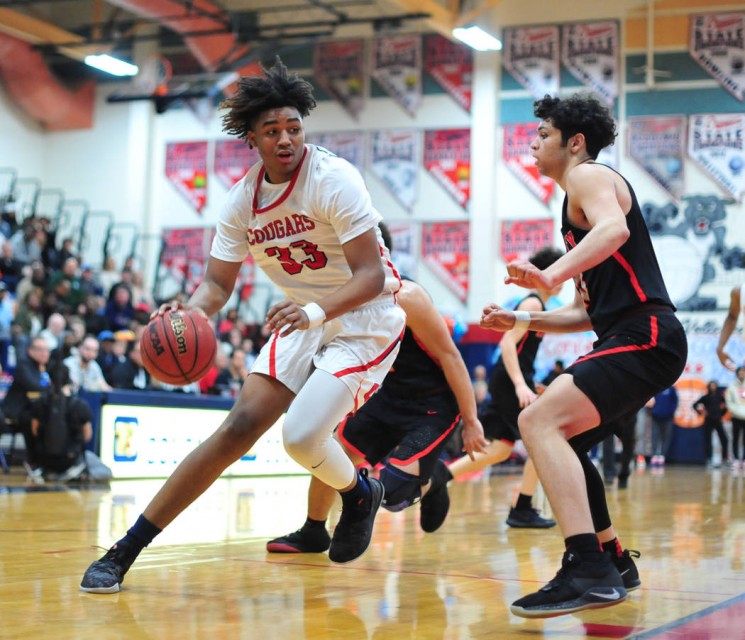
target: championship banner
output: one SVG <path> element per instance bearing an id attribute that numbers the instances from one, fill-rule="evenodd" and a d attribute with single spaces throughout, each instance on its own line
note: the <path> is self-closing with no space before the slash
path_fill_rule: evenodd
<path id="1" fill-rule="evenodd" d="M 419 35 L 401 36 L 381 37 L 373 40 L 373 50 L 371 60 L 371 75 L 391 97 L 395 99 L 411 116 L 415 116 L 421 104 L 422 98 L 422 41 Z"/>
<path id="2" fill-rule="evenodd" d="M 307 142 L 327 149 L 336 155 L 348 161 L 352 164 L 362 173 L 364 168 L 365 134 L 362 132 L 338 132 L 334 133 L 310 133 L 305 136 Z"/>
<path id="3" fill-rule="evenodd" d="M 619 26 L 617 21 L 603 21 L 605 22 L 578 23 L 562 25 L 562 62 L 570 72 L 586 86 L 612 104 L 619 92 L 620 74 L 620 57 Z"/>
<path id="4" fill-rule="evenodd" d="M 642 117 L 630 117 L 628 129 L 628 155 L 666 191 L 678 202 L 685 192 L 684 170 L 685 138 L 685 118 L 681 116 L 646 116 Z"/>
<path id="5" fill-rule="evenodd" d="M 378 177 L 407 211 L 412 212 L 418 193 L 419 153 L 419 132 L 411 130 L 379 130 L 371 133 L 368 165 L 373 174 Z"/>
<path id="6" fill-rule="evenodd" d="M 549 25 L 545 26 L 504 28 L 503 66 L 512 76 L 536 98 L 541 99 L 547 94 L 557 95 L 559 90 L 560 76 L 560 59 L 559 30 L 558 26 Z"/>
<path id="7" fill-rule="evenodd" d="M 452 98 L 467 111 L 470 112 L 472 97 L 473 54 L 472 48 L 453 42 L 439 34 L 427 34 L 425 38 L 424 62 L 426 71 L 443 87 Z"/>
<path id="8" fill-rule="evenodd" d="M 601 149 L 596 160 L 597 163 L 603 164 L 612 168 L 618 170 L 619 166 L 619 158 L 618 147 L 616 144 L 612 144 L 602 149 Z"/>
<path id="9" fill-rule="evenodd" d="M 538 123 L 533 122 L 529 123 L 504 125 L 503 159 L 506 165 L 521 182 L 537 197 L 546 205 L 555 191 L 555 182 L 551 179 L 541 175 L 530 152 L 530 145 L 537 135 Z"/>
<path id="10" fill-rule="evenodd" d="M 393 248 L 391 255 L 393 263 L 399 274 L 413 279 L 417 279 L 417 269 L 419 250 L 419 225 L 416 223 L 385 223 L 390 234 Z"/>
<path id="11" fill-rule="evenodd" d="M 206 204 L 207 188 L 207 142 L 197 142 L 168 143 L 166 151 L 166 164 L 165 171 L 167 177 L 186 198 L 199 214 Z"/>
<path id="12" fill-rule="evenodd" d="M 169 299 L 179 293 L 185 293 L 190 296 L 201 281 L 209 254 L 214 233 L 214 228 L 181 228 L 179 229 L 164 229 L 162 233 L 163 244 L 157 276 L 157 297 L 163 299 Z"/>
<path id="13" fill-rule="evenodd" d="M 466 303 L 469 287 L 469 240 L 470 226 L 468 222 L 437 222 L 422 224 L 422 232 L 421 255 L 423 260 L 444 283 L 462 302 Z"/>
<path id="14" fill-rule="evenodd" d="M 319 85 L 350 114 L 353 118 L 357 118 L 364 105 L 364 96 L 366 84 L 366 77 L 364 59 L 365 48 L 363 40 L 320 42 L 314 46 L 313 74 Z"/>
<path id="15" fill-rule="evenodd" d="M 215 141 L 213 170 L 219 181 L 228 189 L 232 188 L 245 175 L 252 165 L 259 161 L 259 155 L 257 149 L 251 149 L 248 144 L 240 140 L 229 139 Z"/>
<path id="16" fill-rule="evenodd" d="M 500 246 L 502 259 L 506 264 L 516 260 L 526 260 L 535 253 L 542 248 L 552 246 L 554 242 L 554 219 L 507 220 L 502 221 L 501 228 Z"/>
<path id="17" fill-rule="evenodd" d="M 438 183 L 442 185 L 461 207 L 466 210 L 470 196 L 470 144 L 471 138 L 470 129 L 453 129 L 449 130 L 425 131 L 424 162 L 425 167 Z"/>
<path id="18" fill-rule="evenodd" d="M 744 148 L 745 124 L 745 114 L 710 114 L 689 116 L 688 155 L 700 166 L 728 193 L 740 202 L 745 191 L 745 152 Z"/>
<path id="19" fill-rule="evenodd" d="M 741 101 L 745 100 L 745 71 L 744 67 L 745 55 L 745 13 L 735 13 L 699 15 L 690 16 L 689 53 L 698 64 L 718 81 L 724 88 Z"/>

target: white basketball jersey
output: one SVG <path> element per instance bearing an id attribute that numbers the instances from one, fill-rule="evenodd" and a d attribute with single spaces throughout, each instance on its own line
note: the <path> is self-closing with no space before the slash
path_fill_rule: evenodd
<path id="1" fill-rule="evenodd" d="M 361 175 L 351 164 L 321 147 L 306 144 L 304 157 L 292 180 L 282 184 L 270 184 L 265 180 L 263 163 L 257 163 L 229 192 L 227 201 L 221 213 L 211 251 L 212 257 L 229 262 L 242 262 L 250 251 L 256 263 L 276 286 L 283 290 L 289 299 L 301 304 L 315 301 L 337 290 L 350 279 L 351 273 L 341 245 L 376 227 L 382 218 L 374 208 Z M 378 229 L 378 239 L 386 280 L 383 295 L 396 292 L 400 286 L 400 278 L 393 266 Z"/>

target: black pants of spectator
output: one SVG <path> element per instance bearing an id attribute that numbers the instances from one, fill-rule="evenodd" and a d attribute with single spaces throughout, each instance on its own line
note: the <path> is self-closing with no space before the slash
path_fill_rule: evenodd
<path id="1" fill-rule="evenodd" d="M 636 414 L 631 414 L 619 420 L 616 429 L 616 434 L 622 442 L 622 452 L 620 462 L 620 469 L 618 473 L 618 478 L 624 480 L 628 478 L 630 474 L 630 466 L 634 456 L 635 442 L 636 418 Z M 606 482 L 611 482 L 616 475 L 615 452 L 614 436 L 609 436 L 603 442 L 603 475 Z"/>
<path id="2" fill-rule="evenodd" d="M 745 441 L 742 440 L 745 436 L 745 420 L 732 417 L 733 434 L 732 439 L 732 445 L 733 455 L 736 460 L 743 460 L 743 456 L 745 456 Z M 741 442 L 743 446 L 741 448 Z"/>
<path id="3" fill-rule="evenodd" d="M 707 463 L 711 462 L 713 450 L 712 443 L 712 434 L 716 431 L 721 444 L 722 456 L 722 460 L 725 461 L 729 458 L 729 441 L 723 426 L 721 420 L 711 420 L 705 419 L 703 427 L 704 429 L 704 434 L 705 456 Z"/>

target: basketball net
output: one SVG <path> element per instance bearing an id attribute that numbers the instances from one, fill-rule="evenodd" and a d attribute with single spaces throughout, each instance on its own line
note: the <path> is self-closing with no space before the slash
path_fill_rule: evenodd
<path id="1" fill-rule="evenodd" d="M 154 54 L 147 57 L 141 66 L 139 72 L 133 81 L 133 88 L 140 93 L 161 96 L 167 94 L 168 90 L 168 83 L 171 79 L 173 73 L 171 64 L 168 59 L 158 54 Z"/>

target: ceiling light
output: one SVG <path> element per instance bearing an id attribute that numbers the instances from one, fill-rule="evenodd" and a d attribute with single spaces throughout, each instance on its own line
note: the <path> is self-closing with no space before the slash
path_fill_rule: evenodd
<path id="1" fill-rule="evenodd" d="M 100 55 L 88 55 L 84 58 L 84 62 L 90 66 L 113 75 L 120 76 L 134 76 L 138 74 L 139 70 L 138 66 L 124 61 L 118 58 L 105 54 Z"/>
<path id="2" fill-rule="evenodd" d="M 452 31 L 453 36 L 460 40 L 472 48 L 479 51 L 498 51 L 502 49 L 502 42 L 493 36 L 489 34 L 477 26 L 472 26 L 463 28 L 454 28 Z"/>

